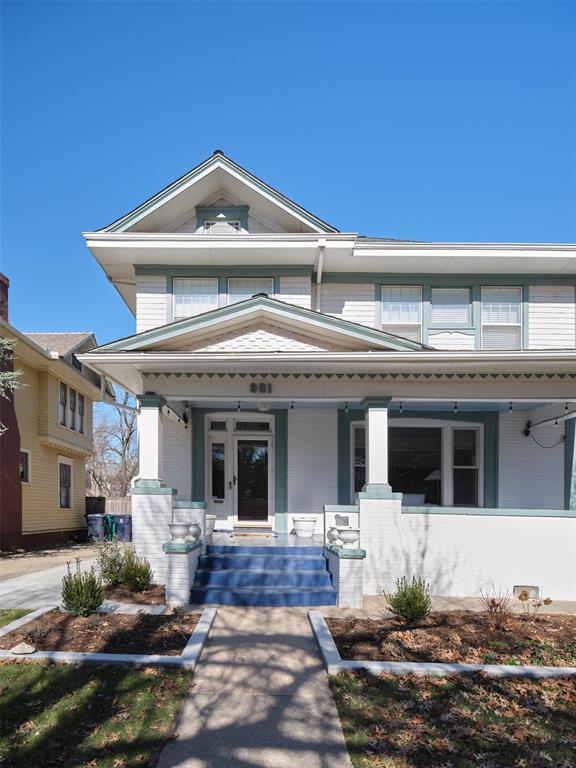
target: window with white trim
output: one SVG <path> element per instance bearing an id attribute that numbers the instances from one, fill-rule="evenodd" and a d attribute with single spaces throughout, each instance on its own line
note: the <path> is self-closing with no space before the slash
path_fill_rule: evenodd
<path id="1" fill-rule="evenodd" d="M 21 449 L 20 454 L 20 479 L 22 483 L 31 483 L 31 470 L 30 451 L 25 449 Z"/>
<path id="2" fill-rule="evenodd" d="M 236 277 L 228 279 L 228 305 L 251 298 L 256 294 L 263 293 L 272 296 L 274 293 L 274 278 L 262 277 Z"/>
<path id="3" fill-rule="evenodd" d="M 458 423 L 436 420 L 390 419 L 388 434 L 388 468 L 389 482 L 393 491 L 403 493 L 403 504 L 407 506 L 441 506 L 476 507 L 483 505 L 483 467 L 482 460 L 483 426 L 471 423 Z M 365 424 L 352 424 L 351 445 L 351 497 L 363 488 L 366 480 Z"/>
<path id="4" fill-rule="evenodd" d="M 382 330 L 414 341 L 420 341 L 422 334 L 422 287 L 418 285 L 381 285 L 381 316 Z"/>
<path id="5" fill-rule="evenodd" d="M 522 348 L 522 288 L 515 286 L 481 286 L 481 348 L 489 350 L 513 350 Z"/>
<path id="6" fill-rule="evenodd" d="M 471 324 L 471 312 L 470 289 L 467 287 L 459 288 L 431 288 L 431 298 L 430 321 L 431 326 L 446 328 L 463 327 L 469 327 Z"/>
<path id="7" fill-rule="evenodd" d="M 58 466 L 59 498 L 59 505 L 61 509 L 70 509 L 72 506 L 72 461 L 59 457 Z"/>
<path id="8" fill-rule="evenodd" d="M 68 409 L 67 426 L 74 431 L 76 423 L 76 391 L 70 387 L 68 394 Z"/>
<path id="9" fill-rule="evenodd" d="M 241 222 L 236 220 L 228 220 L 224 218 L 221 220 L 209 220 L 204 222 L 204 230 L 206 233 L 217 234 L 233 234 L 241 231 Z"/>
<path id="10" fill-rule="evenodd" d="M 78 404 L 77 415 L 76 428 L 79 433 L 84 433 L 85 429 L 85 396 L 79 393 L 78 396 Z"/>
<path id="11" fill-rule="evenodd" d="M 178 320 L 197 315 L 217 308 L 219 303 L 218 290 L 218 278 L 173 278 L 173 319 Z"/>
<path id="12" fill-rule="evenodd" d="M 67 400 L 68 396 L 66 384 L 60 382 L 59 389 L 59 422 L 61 426 L 66 426 L 66 422 Z"/>

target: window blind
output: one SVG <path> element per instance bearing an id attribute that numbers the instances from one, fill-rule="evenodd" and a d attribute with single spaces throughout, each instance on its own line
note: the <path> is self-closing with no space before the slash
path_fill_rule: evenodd
<path id="1" fill-rule="evenodd" d="M 481 290 L 482 348 L 490 350 L 503 350 L 520 349 L 522 344 L 522 292 L 520 287 L 483 286 Z"/>
<path id="2" fill-rule="evenodd" d="M 462 326 L 470 324 L 470 292 L 469 288 L 431 288 L 431 324 L 446 327 Z"/>
<path id="3" fill-rule="evenodd" d="M 382 330 L 414 341 L 420 341 L 421 335 L 422 301 L 421 286 L 398 285 L 392 286 L 383 285 L 381 289 L 382 301 Z"/>
<path id="4" fill-rule="evenodd" d="M 245 300 L 250 298 L 256 294 L 263 293 L 270 295 L 274 294 L 274 278 L 258 278 L 229 278 L 228 283 L 228 303 L 230 304 Z"/>
<path id="5" fill-rule="evenodd" d="M 174 320 L 182 319 L 203 313 L 218 307 L 218 278 L 174 278 L 173 283 L 174 309 Z"/>

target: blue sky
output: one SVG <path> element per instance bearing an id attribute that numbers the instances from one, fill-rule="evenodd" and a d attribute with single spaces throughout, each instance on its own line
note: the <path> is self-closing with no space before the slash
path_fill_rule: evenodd
<path id="1" fill-rule="evenodd" d="M 80 232 L 107 225 L 219 148 L 311 211 L 345 231 L 422 240 L 564 242 L 576 241 L 576 2 L 473 1 L 335 2 L 84 2 L 2 2 L 3 177 L 1 269 L 11 278 L 11 321 L 22 330 L 95 330 L 100 343 L 133 332 L 133 318 L 85 247 Z"/>

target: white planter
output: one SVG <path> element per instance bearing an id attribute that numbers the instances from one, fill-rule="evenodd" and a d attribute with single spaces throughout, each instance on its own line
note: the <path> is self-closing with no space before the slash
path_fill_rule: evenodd
<path id="1" fill-rule="evenodd" d="M 189 525 L 190 536 L 192 541 L 195 541 L 199 539 L 201 535 L 201 527 L 198 523 L 193 523 Z"/>
<path id="2" fill-rule="evenodd" d="M 217 516 L 210 514 L 205 514 L 206 537 L 211 536 L 214 532 Z"/>
<path id="3" fill-rule="evenodd" d="M 188 523 L 175 523 L 173 522 L 168 525 L 172 541 L 177 542 L 184 542 L 189 534 L 190 524 Z"/>
<path id="4" fill-rule="evenodd" d="M 349 528 L 339 528 L 338 531 L 340 540 L 341 540 L 345 548 L 354 548 L 359 539 L 359 529 Z"/>
<path id="5" fill-rule="evenodd" d="M 302 517 L 293 517 L 293 525 L 295 532 L 298 537 L 307 538 L 313 537 L 316 523 L 316 517 L 308 517 L 302 516 Z"/>
<path id="6" fill-rule="evenodd" d="M 340 540 L 339 535 L 339 530 L 336 526 L 332 526 L 327 530 L 326 537 L 328 542 L 332 544 L 336 544 Z"/>

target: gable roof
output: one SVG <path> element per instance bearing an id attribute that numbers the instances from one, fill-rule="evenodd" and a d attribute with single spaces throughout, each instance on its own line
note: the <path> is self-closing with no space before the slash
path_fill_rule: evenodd
<path id="1" fill-rule="evenodd" d="M 173 205 L 177 197 L 182 196 L 194 185 L 199 184 L 212 173 L 221 172 L 243 185 L 252 196 L 256 195 L 270 203 L 300 222 L 305 231 L 321 233 L 335 233 L 339 231 L 281 193 L 225 155 L 221 150 L 215 150 L 212 155 L 125 215 L 98 231 L 104 233 L 121 233 L 130 230 L 165 206 Z M 196 203 L 204 202 L 201 198 L 191 202 L 188 206 L 190 213 Z"/>
<path id="2" fill-rule="evenodd" d="M 97 346 L 94 336 L 91 332 L 29 332 L 24 334 L 38 345 L 49 351 L 57 352 L 60 356 L 65 356 L 73 352 L 90 340 L 92 340 L 93 346 Z"/>
<path id="3" fill-rule="evenodd" d="M 280 327 L 292 329 L 296 334 L 317 339 L 329 339 L 354 350 L 364 349 L 399 351 L 417 351 L 431 348 L 419 343 L 382 331 L 271 298 L 264 294 L 258 294 L 249 299 L 155 328 L 102 346 L 93 351 L 99 353 L 113 352 L 154 351 L 166 349 L 174 350 L 178 343 L 189 343 L 190 339 L 207 338 L 217 336 L 226 330 L 248 327 L 258 321 L 268 321 Z"/>

